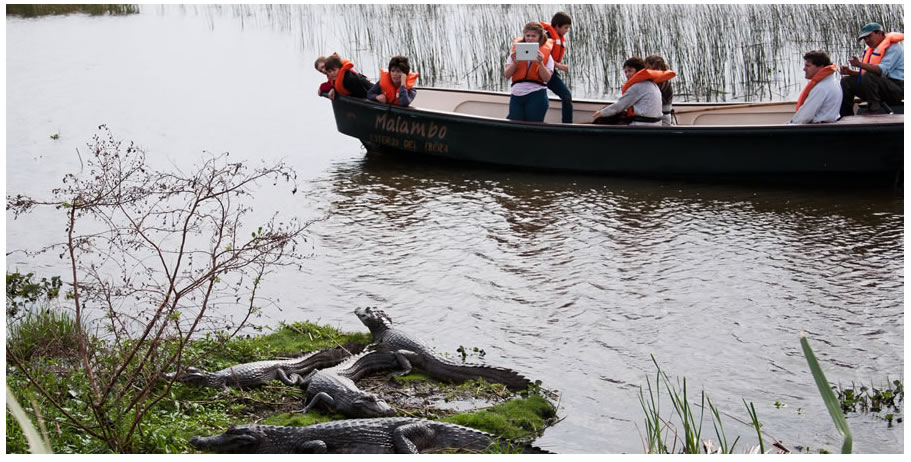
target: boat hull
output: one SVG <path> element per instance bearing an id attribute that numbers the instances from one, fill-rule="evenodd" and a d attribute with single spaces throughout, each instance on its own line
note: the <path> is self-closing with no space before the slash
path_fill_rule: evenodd
<path id="1" fill-rule="evenodd" d="M 782 124 L 730 126 L 676 126 L 672 127 L 606 126 L 512 122 L 504 119 L 470 116 L 456 113 L 389 106 L 354 98 L 340 97 L 332 102 L 338 130 L 342 133 L 359 139 L 371 151 L 542 170 L 569 171 L 603 174 L 651 176 L 780 175 L 870 175 L 893 177 L 903 169 L 903 123 L 871 123 L 795 125 Z"/>

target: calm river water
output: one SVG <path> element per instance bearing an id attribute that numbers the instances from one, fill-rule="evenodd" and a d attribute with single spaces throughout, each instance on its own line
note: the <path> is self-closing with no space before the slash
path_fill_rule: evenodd
<path id="1" fill-rule="evenodd" d="M 312 255 L 297 268 L 272 275 L 262 290 L 281 300 L 259 322 L 311 320 L 364 331 L 352 311 L 366 305 L 383 307 L 399 325 L 454 356 L 459 346 L 484 348 L 487 362 L 515 368 L 560 392 L 560 422 L 536 442 L 552 451 L 578 453 L 642 452 L 643 415 L 637 392 L 655 372 L 651 354 L 671 377 L 685 376 L 692 397 L 703 388 L 724 414 L 729 441 L 740 434 L 742 449 L 757 443 L 741 398 L 754 403 L 765 433 L 791 447 L 838 450 L 840 442 L 800 351 L 799 332 L 806 331 L 832 383 L 878 385 L 903 375 L 903 197 L 892 191 L 849 191 L 638 181 L 601 177 L 538 174 L 416 164 L 365 154 L 358 141 L 337 133 L 329 103 L 315 94 L 322 77 L 312 69 L 313 58 L 334 49 L 332 36 L 318 49 L 307 49 L 290 29 L 258 26 L 232 14 L 201 14 L 144 6 L 142 14 L 123 17 L 70 16 L 7 20 L 7 193 L 49 194 L 65 173 L 80 170 L 79 156 L 100 124 L 107 124 L 116 137 L 140 144 L 154 163 L 184 167 L 208 151 L 250 161 L 287 159 L 301 174 L 302 189 L 294 196 L 265 184 L 255 203 L 257 213 L 304 217 L 328 216 L 310 227 Z M 6 250 L 38 247 L 62 238 L 65 224 L 55 212 L 14 219 L 7 215 Z M 874 415 L 849 414 L 856 452 L 903 452 L 903 423 L 892 429 Z M 33 260 L 14 254 L 7 257 L 7 269 L 47 274 L 65 274 L 56 257 Z M 715 439 L 708 416 L 704 436 Z M 661 409 L 672 411 L 665 396 Z"/>

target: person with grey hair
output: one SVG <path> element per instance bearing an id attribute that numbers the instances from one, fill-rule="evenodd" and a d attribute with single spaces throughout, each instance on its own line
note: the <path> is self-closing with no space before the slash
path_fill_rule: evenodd
<path id="1" fill-rule="evenodd" d="M 804 68 L 805 76 L 809 81 L 799 97 L 796 107 L 796 112 L 790 122 L 792 124 L 800 124 L 830 122 L 837 121 L 840 117 L 839 113 L 842 101 L 842 93 L 837 73 L 837 67 L 831 61 L 827 53 L 821 50 L 814 50 L 806 53 L 803 57 L 805 64 Z"/>
<path id="2" fill-rule="evenodd" d="M 863 26 L 858 41 L 863 40 L 867 46 L 862 60 L 853 55 L 849 61 L 851 67 L 841 65 L 840 72 L 844 76 L 841 80 L 843 96 L 840 111 L 841 116 L 854 115 L 854 98 L 857 96 L 868 103 L 868 111 L 872 113 L 888 113 L 892 112 L 889 106 L 900 104 L 904 96 L 903 85 L 903 33 L 895 32 L 885 33 L 882 25 L 872 22 Z"/>

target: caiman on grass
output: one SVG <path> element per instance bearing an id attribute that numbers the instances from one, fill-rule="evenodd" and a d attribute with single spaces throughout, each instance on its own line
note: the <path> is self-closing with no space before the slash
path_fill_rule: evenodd
<path id="1" fill-rule="evenodd" d="M 279 380 L 286 385 L 295 386 L 301 386 L 304 382 L 304 375 L 316 369 L 331 367 L 340 363 L 350 356 L 363 350 L 361 344 L 350 344 L 343 347 L 328 348 L 297 358 L 278 360 L 269 360 L 246 363 L 232 366 L 213 373 L 191 367 L 186 368 L 186 373 L 177 376 L 176 381 L 193 385 L 220 388 L 236 387 L 241 388 L 250 388 L 265 385 L 275 380 Z M 163 379 L 168 380 L 174 379 L 175 373 L 167 373 L 162 375 Z"/>
<path id="2" fill-rule="evenodd" d="M 361 390 L 356 386 L 355 381 L 371 373 L 395 369 L 399 367 L 400 362 L 396 354 L 388 352 L 371 352 L 352 357 L 335 367 L 314 371 L 302 380 L 301 386 L 305 388 L 310 398 L 310 402 L 301 412 L 306 412 L 322 402 L 329 409 L 350 417 L 387 417 L 395 415 L 396 411 L 387 403 L 375 395 Z"/>
<path id="3" fill-rule="evenodd" d="M 376 349 L 397 352 L 403 368 L 408 372 L 413 365 L 437 380 L 455 383 L 460 383 L 470 380 L 482 378 L 488 382 L 506 385 L 510 390 L 517 391 L 526 389 L 531 383 L 528 379 L 516 372 L 506 368 L 475 364 L 460 364 L 436 354 L 422 341 L 392 326 L 392 321 L 383 311 L 372 307 L 355 309 L 357 316 L 371 332 Z"/>
<path id="4" fill-rule="evenodd" d="M 537 447 L 515 443 L 475 429 L 453 424 L 409 417 L 340 420 L 300 427 L 257 425 L 232 426 L 222 434 L 208 437 L 195 437 L 190 440 L 190 445 L 200 450 L 222 453 L 416 453 L 439 451 L 448 449 L 475 452 L 491 450 L 528 453 L 549 453 Z"/>

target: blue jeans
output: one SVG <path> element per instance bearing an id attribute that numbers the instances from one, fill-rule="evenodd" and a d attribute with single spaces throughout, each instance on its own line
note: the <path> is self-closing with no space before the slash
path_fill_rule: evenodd
<path id="1" fill-rule="evenodd" d="M 547 88 L 560 98 L 562 103 L 562 123 L 572 123 L 573 117 L 572 97 L 571 92 L 559 76 L 559 75 L 555 69 L 547 85 Z"/>
<path id="2" fill-rule="evenodd" d="M 549 105 L 546 88 L 523 96 L 512 95 L 509 104 L 509 111 L 507 119 L 517 121 L 528 121 L 543 122 Z"/>

